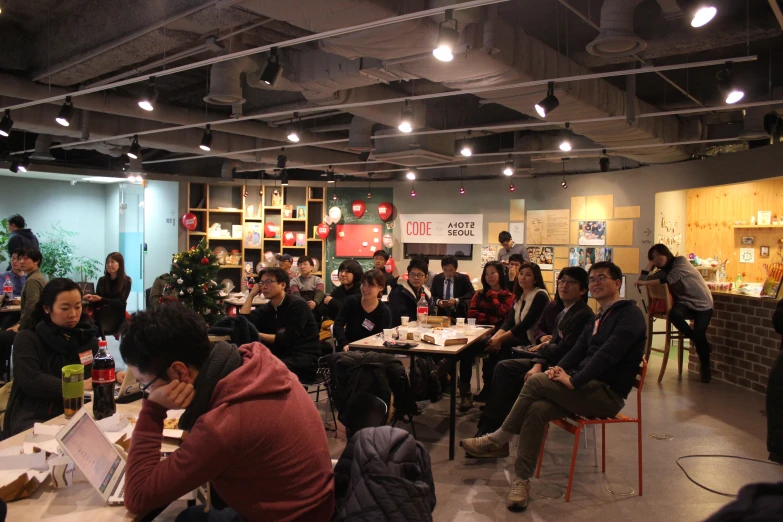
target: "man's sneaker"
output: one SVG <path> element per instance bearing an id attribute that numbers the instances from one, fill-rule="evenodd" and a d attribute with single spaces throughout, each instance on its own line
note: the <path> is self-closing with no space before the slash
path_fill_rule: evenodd
<path id="1" fill-rule="evenodd" d="M 511 510 L 522 510 L 526 508 L 528 504 L 530 485 L 530 480 L 523 480 L 515 476 L 512 480 L 511 490 L 507 498 L 507 507 Z"/>
<path id="2" fill-rule="evenodd" d="M 480 403 L 484 403 L 488 402 L 489 398 L 489 391 L 488 391 L 485 386 L 479 393 L 473 396 L 473 401 L 476 402 Z"/>
<path id="3" fill-rule="evenodd" d="M 501 446 L 493 442 L 487 434 L 479 437 L 464 439 L 460 442 L 460 446 L 464 448 L 467 454 L 473 457 L 480 458 L 504 458 L 509 456 L 509 448 L 508 444 Z"/>

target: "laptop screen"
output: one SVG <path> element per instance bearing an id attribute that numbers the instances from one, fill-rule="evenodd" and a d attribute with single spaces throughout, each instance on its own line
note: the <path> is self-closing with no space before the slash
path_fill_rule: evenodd
<path id="1" fill-rule="evenodd" d="M 83 415 L 72 428 L 62 437 L 61 442 L 67 448 L 75 463 L 91 484 L 103 494 L 111 481 L 121 462 L 121 458 L 97 425 L 88 415 Z"/>

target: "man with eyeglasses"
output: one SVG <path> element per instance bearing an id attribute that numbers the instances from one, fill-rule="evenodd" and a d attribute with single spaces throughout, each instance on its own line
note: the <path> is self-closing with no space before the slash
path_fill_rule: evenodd
<path id="1" fill-rule="evenodd" d="M 559 313 L 555 321 L 556 326 L 551 341 L 513 351 L 516 358 L 499 362 L 493 374 L 493 386 L 478 425 L 478 436 L 493 432 L 500 428 L 514 404 L 524 384 L 532 375 L 540 373 L 557 364 L 575 345 L 587 322 L 595 316 L 587 303 L 588 285 L 588 274 L 582 267 L 567 267 L 560 272 L 557 282 L 557 290 L 565 308 Z"/>
<path id="2" fill-rule="evenodd" d="M 487 435 L 463 440 L 461 444 L 468 454 L 476 458 L 502 457 L 508 455 L 508 444 L 514 434 L 519 434 L 518 452 L 515 462 L 515 473 L 507 500 L 508 509 L 516 510 L 527 508 L 530 488 L 530 483 L 541 447 L 545 426 L 551 421 L 575 414 L 587 417 L 613 417 L 623 408 L 625 400 L 632 389 L 644 354 L 646 335 L 646 324 L 644 316 L 634 301 L 621 299 L 622 270 L 610 261 L 592 264 L 588 280 L 590 292 L 600 306 L 599 314 L 588 322 L 574 347 L 554 366 L 542 373 L 537 373 L 528 378 L 513 407 L 500 429 Z"/>
<path id="3" fill-rule="evenodd" d="M 318 358 L 321 354 L 319 343 L 319 331 L 315 318 L 306 301 L 300 297 L 287 294 L 287 288 L 290 280 L 288 274 L 282 268 L 266 268 L 260 272 L 258 282 L 250 292 L 246 301 L 239 311 L 256 327 L 259 333 L 259 340 L 293 372 L 301 381 L 306 382 L 314 378 L 318 364 Z M 269 301 L 252 311 L 252 300 L 261 291 Z"/>
<path id="4" fill-rule="evenodd" d="M 407 267 L 408 279 L 406 280 L 401 277 L 398 280 L 398 284 L 392 291 L 389 296 L 389 305 L 392 315 L 392 327 L 400 326 L 401 322 L 401 317 L 405 316 L 410 318 L 411 321 L 415 321 L 417 316 L 417 304 L 423 294 L 428 304 L 428 308 L 432 313 L 432 296 L 430 290 L 425 284 L 427 279 L 428 269 L 427 263 L 419 259 L 412 259 Z"/>
<path id="5" fill-rule="evenodd" d="M 214 492 L 212 509 L 206 514 L 203 506 L 189 508 L 177 517 L 177 521 L 212 520 L 250 521 L 283 520 L 329 521 L 334 513 L 333 475 L 328 445 L 320 416 L 313 402 L 296 378 L 268 349 L 258 342 L 237 347 L 226 342 L 210 343 L 203 317 L 178 302 L 168 302 L 134 315 L 124 332 L 120 346 L 120 354 L 149 396 L 143 401 L 127 458 L 124 501 L 128 511 L 139 514 L 164 506 L 208 482 Z M 184 409 L 178 427 L 189 432 L 178 449 L 162 461 L 160 452 L 167 410 Z M 214 499 L 218 496 L 228 507 L 218 510 Z"/>

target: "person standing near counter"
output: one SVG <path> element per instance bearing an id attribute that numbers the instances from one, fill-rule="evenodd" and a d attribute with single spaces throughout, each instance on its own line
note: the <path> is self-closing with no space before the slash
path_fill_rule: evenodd
<path id="1" fill-rule="evenodd" d="M 127 302 L 132 286 L 132 279 L 125 274 L 124 258 L 120 252 L 112 252 L 106 257 L 104 277 L 99 278 L 95 294 L 88 294 L 84 296 L 85 301 L 90 302 L 95 312 L 95 321 L 101 336 L 117 334 L 125 321 Z"/>
<path id="2" fill-rule="evenodd" d="M 707 383 L 711 380 L 710 359 L 711 348 L 706 336 L 706 332 L 713 314 L 713 300 L 709 288 L 701 275 L 684 256 L 675 256 L 668 247 L 662 244 L 657 244 L 652 246 L 648 252 L 649 263 L 641 273 L 636 286 L 646 286 L 656 284 L 668 284 L 674 302 L 669 313 L 669 319 L 682 334 L 694 343 L 700 360 L 700 374 L 702 382 Z M 689 319 L 695 321 L 692 329 L 689 323 Z M 654 274 L 649 273 L 654 267 L 658 269 Z"/>

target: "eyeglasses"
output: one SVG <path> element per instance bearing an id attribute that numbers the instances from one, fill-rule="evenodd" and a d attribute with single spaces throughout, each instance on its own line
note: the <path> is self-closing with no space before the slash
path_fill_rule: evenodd
<path id="1" fill-rule="evenodd" d="M 409 274 L 409 278 L 419 279 L 425 277 L 425 274 L 420 272 L 410 272 Z"/>
<path id="2" fill-rule="evenodd" d="M 560 286 L 578 285 L 579 283 L 578 281 L 570 279 L 566 279 L 565 278 L 557 280 L 557 284 Z"/>
<path id="3" fill-rule="evenodd" d="M 277 281 L 276 280 L 272 280 L 268 279 L 266 280 L 261 280 L 257 283 L 261 286 L 266 286 L 277 283 Z"/>
<path id="4" fill-rule="evenodd" d="M 588 280 L 589 284 L 592 285 L 598 283 L 603 283 L 604 281 L 612 279 L 610 276 L 604 275 L 603 274 L 595 277 L 590 277 Z"/>
<path id="5" fill-rule="evenodd" d="M 140 389 L 143 393 L 147 393 L 147 391 L 159 378 L 157 377 L 151 381 L 147 384 L 145 385 L 141 385 L 140 383 Z"/>

